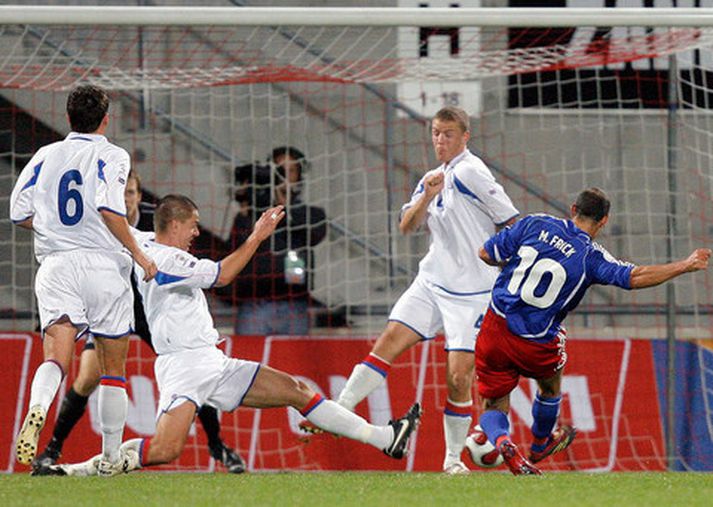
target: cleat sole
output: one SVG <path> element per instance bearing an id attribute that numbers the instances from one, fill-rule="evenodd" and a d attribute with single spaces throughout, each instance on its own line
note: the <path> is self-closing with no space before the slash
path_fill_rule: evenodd
<path id="1" fill-rule="evenodd" d="M 35 457 L 40 433 L 45 423 L 46 416 L 43 410 L 38 406 L 31 408 L 26 417 L 17 439 L 16 446 L 16 457 L 18 462 L 25 465 L 30 465 Z"/>

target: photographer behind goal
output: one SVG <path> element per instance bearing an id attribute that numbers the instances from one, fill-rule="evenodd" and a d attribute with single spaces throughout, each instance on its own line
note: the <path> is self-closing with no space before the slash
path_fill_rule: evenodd
<path id="1" fill-rule="evenodd" d="M 308 205 L 302 201 L 303 176 L 308 164 L 302 152 L 294 147 L 284 146 L 273 149 L 266 165 L 255 163 L 237 167 L 235 171 L 236 192 L 235 199 L 240 205 L 240 210 L 236 216 L 231 231 L 231 246 L 234 250 L 247 240 L 256 219 L 266 208 L 280 204 L 285 206 L 286 216 L 277 227 L 271 239 L 264 242 L 231 287 L 231 298 L 237 306 L 235 333 L 241 335 L 259 335 L 282 334 L 300 335 L 309 333 L 309 274 L 313 264 L 311 248 L 321 242 L 326 234 L 326 215 L 323 208 Z"/>

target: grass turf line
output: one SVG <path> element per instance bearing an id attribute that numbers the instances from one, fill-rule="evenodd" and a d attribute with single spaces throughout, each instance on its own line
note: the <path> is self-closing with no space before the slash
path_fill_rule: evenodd
<path id="1" fill-rule="evenodd" d="M 84 505 L 120 506 L 187 505 L 195 506 L 206 505 L 345 506 L 458 505 L 465 501 L 469 505 L 548 507 L 618 505 L 628 506 L 675 505 L 687 506 L 710 505 L 713 497 L 713 475 L 702 473 L 611 473 L 605 474 L 553 473 L 540 477 L 514 477 L 507 474 L 493 473 L 451 477 L 435 473 L 303 473 L 230 475 L 226 474 L 184 474 L 143 472 L 111 478 L 30 477 L 24 473 L 0 477 L 0 503 L 3 507 L 44 505 L 80 507 Z"/>

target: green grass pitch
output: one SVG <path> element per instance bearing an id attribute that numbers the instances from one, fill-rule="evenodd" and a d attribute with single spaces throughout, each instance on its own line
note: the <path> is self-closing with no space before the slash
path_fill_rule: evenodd
<path id="1" fill-rule="evenodd" d="M 678 505 L 682 506 L 713 505 L 713 474 L 695 473 L 611 473 L 605 474 L 551 473 L 541 477 L 516 477 L 503 473 L 475 473 L 468 476 L 451 477 L 434 473 L 300 473 L 231 475 L 222 473 L 211 474 L 138 473 L 106 479 L 95 478 L 31 477 L 26 474 L 0 476 L 0 506 L 126 506 L 180 505 L 201 506 L 259 505 L 290 506 L 388 506 L 455 505 L 553 507 L 578 506 L 645 506 Z"/>

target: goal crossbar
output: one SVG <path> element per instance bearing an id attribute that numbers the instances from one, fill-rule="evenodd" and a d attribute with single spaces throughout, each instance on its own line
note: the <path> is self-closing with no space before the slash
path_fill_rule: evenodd
<path id="1" fill-rule="evenodd" d="M 120 6 L 38 6 L 0 5 L 0 24 L 70 25 L 193 26 L 207 25 L 222 26 L 267 26 L 290 25 L 313 26 L 417 26 L 438 27 L 461 26 L 539 27 L 606 26 L 691 27 L 713 26 L 713 8 L 512 8 L 356 8 L 272 7 L 169 7 L 147 6 L 140 7 Z"/>

